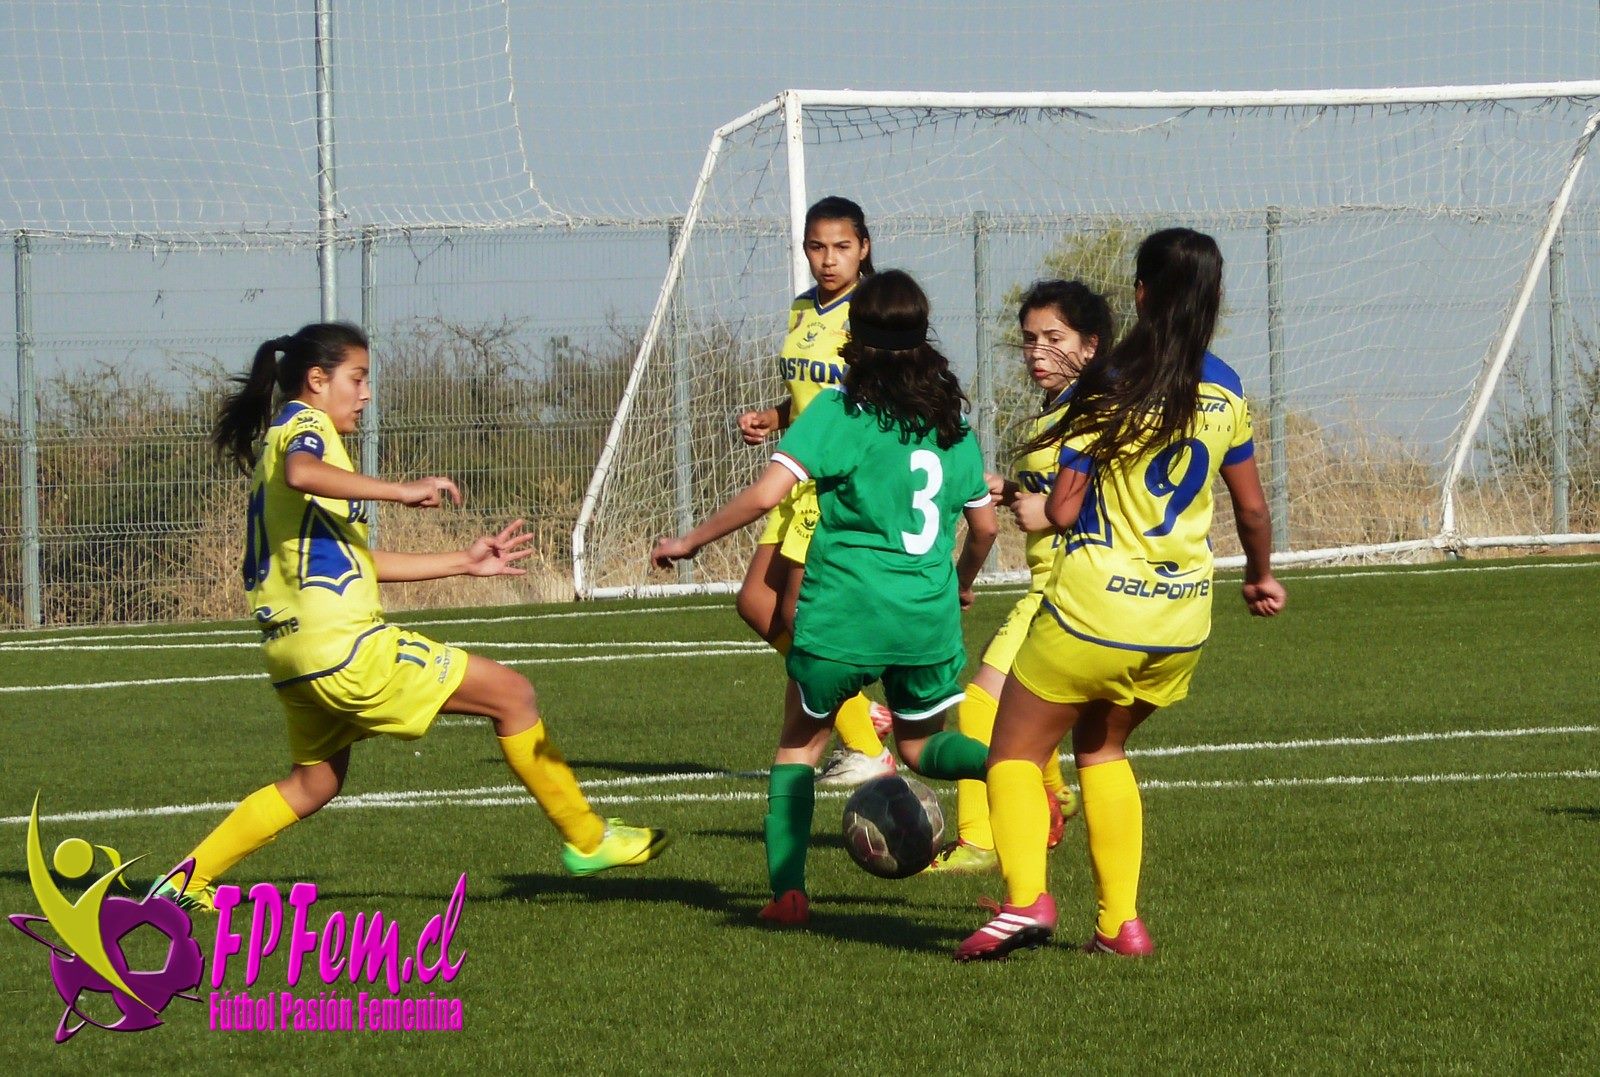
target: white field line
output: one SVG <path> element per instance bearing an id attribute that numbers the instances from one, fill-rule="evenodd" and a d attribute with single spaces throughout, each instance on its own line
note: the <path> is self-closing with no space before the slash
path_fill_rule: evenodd
<path id="1" fill-rule="evenodd" d="M 661 649 L 682 649 L 707 646 L 751 650 L 768 650 L 770 645 L 760 640 L 735 640 L 613 641 L 563 642 L 509 641 L 444 641 L 453 646 L 474 650 L 584 650 L 593 651 L 604 648 Z M 260 643 L 205 641 L 190 643 L 153 643 L 123 644 L 119 642 L 89 643 L 52 641 L 40 644 L 20 642 L 0 642 L 0 653 L 98 652 L 103 651 L 132 652 L 183 650 L 240 649 L 258 650 Z"/>
<path id="2" fill-rule="evenodd" d="M 1585 769 L 1544 772 L 1509 772 L 1273 778 L 1212 781 L 1143 779 L 1140 788 L 1151 790 L 1229 789 L 1377 784 L 1432 784 L 1449 782 L 1600 778 L 1600 770 Z M 626 789 L 677 783 L 728 780 L 758 781 L 767 777 L 765 771 L 695 771 L 598 779 L 581 784 L 593 804 L 740 802 L 765 798 L 764 790 L 736 790 L 705 793 L 629 793 Z M 1228 751 L 1285 751 L 1324 747 L 1367 746 L 1377 747 L 1431 740 L 1509 737 L 1600 732 L 1600 725 L 1496 730 L 1465 730 L 1426 734 L 1404 734 L 1376 737 L 1194 745 L 1148 750 L 1135 756 L 1201 754 Z M 505 784 L 472 788 L 380 791 L 353 795 L 332 801 L 330 809 L 399 808 L 429 806 L 512 806 L 531 803 L 521 785 Z M 140 808 L 120 808 L 60 813 L 40 817 L 43 822 L 75 822 L 199 814 L 224 811 L 235 807 L 232 802 L 209 802 Z M 25 824 L 27 816 L 0 817 L 0 824 Z M 817 791 L 820 798 L 844 797 L 846 792 Z"/>
<path id="3" fill-rule="evenodd" d="M 391 622 L 423 631 L 434 625 L 480 625 L 732 609 L 732 603 L 726 600 L 702 603 L 617 609 L 596 608 L 494 616 L 430 616 L 428 611 L 413 611 L 391 618 Z M 50 636 L 31 635 L 25 630 L 0 632 L 0 649 L 95 638 L 116 640 L 227 637 L 255 640 L 257 630 L 247 627 L 190 631 L 164 630 L 119 633 L 114 629 L 92 627 Z M 1399 577 L 1490 572 L 1600 568 L 1600 561 L 1540 562 L 1514 565 L 1484 564 L 1435 568 L 1372 568 L 1316 573 L 1286 573 L 1289 582 L 1355 579 L 1390 575 Z M 1024 590 L 1018 585 L 979 585 L 984 593 L 1010 593 Z M 1218 578 L 1229 581 L 1239 579 L 1237 573 L 1223 572 Z"/>
<path id="4" fill-rule="evenodd" d="M 389 618 L 389 622 L 423 631 L 430 625 L 461 624 L 490 624 L 695 611 L 732 609 L 731 601 L 621 609 L 601 609 L 590 607 L 576 610 L 493 616 L 428 616 L 428 611 L 409 612 Z M 191 638 L 227 636 L 255 639 L 258 633 L 254 627 L 243 627 L 192 631 L 172 630 L 157 630 L 133 633 L 119 633 L 114 629 L 91 627 L 54 636 L 17 635 L 16 639 L 5 639 L 11 633 L 0 633 L 0 646 L 13 643 L 58 642 L 97 637 L 115 640 Z"/>
<path id="5" fill-rule="evenodd" d="M 758 653 L 766 649 L 765 643 L 751 648 L 741 643 L 737 646 L 694 650 L 649 651 L 640 653 L 587 655 L 543 658 L 504 658 L 501 663 L 510 666 L 529 666 L 624 661 L 647 659 L 713 656 L 737 656 Z M 231 681 L 266 681 L 263 672 L 192 677 L 156 678 L 130 680 L 57 684 L 0 686 L 0 694 L 19 693 L 37 693 Z"/>

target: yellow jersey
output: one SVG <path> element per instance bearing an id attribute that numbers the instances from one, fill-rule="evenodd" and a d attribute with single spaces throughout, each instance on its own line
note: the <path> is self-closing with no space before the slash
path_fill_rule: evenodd
<path id="1" fill-rule="evenodd" d="M 849 310 L 851 293 L 846 293 L 824 306 L 817 303 L 817 291 L 814 287 L 794 299 L 789 311 L 788 328 L 780 354 L 780 374 L 789 391 L 791 403 L 789 419 L 791 425 L 819 393 L 842 382 L 845 368 L 838 351 L 849 338 Z"/>
<path id="2" fill-rule="evenodd" d="M 293 489 L 286 482 L 285 465 L 289 455 L 303 451 L 347 472 L 354 469 L 333 423 L 325 413 L 300 401 L 291 401 L 280 410 L 269 427 L 253 477 L 249 501 L 243 577 L 255 620 L 262 633 L 262 648 L 270 679 L 278 685 L 334 672 L 348 663 L 362 637 L 381 626 L 382 616 L 376 569 L 368 543 L 366 502 L 318 498 Z"/>
<path id="3" fill-rule="evenodd" d="M 1217 357 L 1206 353 L 1195 418 L 1187 436 L 1161 446 L 1141 445 L 1098 470 L 1082 451 L 1087 439 L 1069 435 L 1061 450 L 1059 465 L 1091 476 L 1076 525 L 1066 534 L 1045 591 L 1044 607 L 1070 634 L 1101 645 L 1157 653 L 1197 650 L 1209 635 L 1213 558 L 1208 536 L 1214 508 L 1213 483 L 1221 467 L 1250 459 L 1254 452 L 1251 421 L 1238 375 Z"/>
<path id="4" fill-rule="evenodd" d="M 1022 491 L 1048 496 L 1058 475 L 1060 444 L 1052 444 L 1014 458 L 1012 479 Z M 1030 591 L 1042 591 L 1049 578 L 1063 535 L 1052 528 L 1044 531 L 1027 533 L 1025 541 L 1025 560 L 1030 573 Z M 1024 434 L 1023 441 L 1029 441 L 1041 434 L 1059 418 L 1059 410 L 1068 400 L 1068 390 L 1064 389 L 1047 406 L 1045 411 L 1030 422 Z"/>

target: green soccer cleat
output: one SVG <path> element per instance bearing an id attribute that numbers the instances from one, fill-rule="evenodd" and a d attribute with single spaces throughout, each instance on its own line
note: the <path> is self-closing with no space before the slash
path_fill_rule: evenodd
<path id="1" fill-rule="evenodd" d="M 927 874 L 974 874 L 992 871 L 998 868 L 998 859 L 995 851 L 960 841 L 948 843 L 922 871 Z"/>
<path id="2" fill-rule="evenodd" d="M 170 878 L 156 890 L 154 896 L 168 899 L 186 911 L 212 914 L 216 912 L 214 905 L 215 889 L 210 885 L 190 890 L 180 890 Z"/>
<path id="3" fill-rule="evenodd" d="M 593 875 L 616 867 L 640 865 L 659 856 L 670 843 L 670 837 L 665 830 L 631 826 L 618 819 L 613 818 L 605 820 L 605 833 L 599 846 L 591 853 L 583 853 L 570 843 L 564 843 L 561 855 L 563 864 L 570 874 L 581 877 Z"/>

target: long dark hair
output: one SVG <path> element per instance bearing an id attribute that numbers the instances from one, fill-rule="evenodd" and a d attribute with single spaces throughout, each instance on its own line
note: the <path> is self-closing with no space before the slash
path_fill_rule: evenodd
<path id="1" fill-rule="evenodd" d="M 350 348 L 368 349 L 367 336 L 355 325 L 340 322 L 308 324 L 291 335 L 263 342 L 256 351 L 248 372 L 230 379 L 240 387 L 224 399 L 209 437 L 218 455 L 231 458 L 247 475 L 256 464 L 256 444 L 269 426 L 276 395 L 289 399 L 300 394 L 310 368 L 319 368 L 330 374 L 346 359 Z"/>
<path id="2" fill-rule="evenodd" d="M 859 241 L 865 245 L 870 243 L 871 238 L 862 206 L 849 199 L 841 196 L 828 196 L 819 200 L 808 208 L 804 223 L 806 233 L 814 223 L 824 220 L 844 220 L 851 223 Z M 875 272 L 870 253 L 861 261 L 860 271 L 863 278 Z"/>
<path id="3" fill-rule="evenodd" d="M 1101 466 L 1135 445 L 1163 446 L 1185 435 L 1194 423 L 1204 358 L 1215 329 L 1221 305 L 1223 259 L 1213 237 L 1190 229 L 1174 228 L 1151 233 L 1141 244 L 1136 255 L 1136 286 L 1143 286 L 1135 325 L 1111 349 L 1101 349 L 1080 373 L 1070 399 L 1059 420 L 1027 444 L 1029 450 L 1058 442 L 1068 435 L 1089 437 L 1083 452 Z"/>
<path id="4" fill-rule="evenodd" d="M 1093 338 L 1096 356 L 1109 351 L 1114 345 L 1114 317 L 1107 299 L 1082 282 L 1054 279 L 1035 281 L 1021 299 L 1017 314 L 1019 326 L 1034 310 L 1053 310 L 1065 324 L 1085 339 Z"/>
<path id="5" fill-rule="evenodd" d="M 907 437 L 934 436 L 941 449 L 948 449 L 961 441 L 968 431 L 962 416 L 968 402 L 945 356 L 928 341 L 930 306 L 926 295 L 911 276 L 902 270 L 887 270 L 865 279 L 852 295 L 850 307 L 850 338 L 838 353 L 846 365 L 842 386 L 850 404 L 875 411 L 884 430 L 898 429 Z"/>

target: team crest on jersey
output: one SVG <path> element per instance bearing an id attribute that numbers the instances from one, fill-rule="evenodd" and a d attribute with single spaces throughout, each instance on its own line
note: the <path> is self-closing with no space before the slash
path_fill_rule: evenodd
<path id="1" fill-rule="evenodd" d="M 324 587 L 341 595 L 350 582 L 362 576 L 361 569 L 353 548 L 341 533 L 338 524 L 324 508 L 314 502 L 308 506 L 302 522 L 299 547 L 299 575 L 301 588 Z"/>

